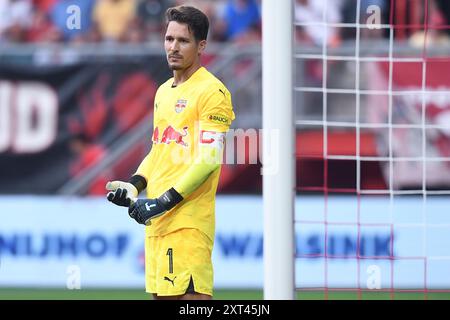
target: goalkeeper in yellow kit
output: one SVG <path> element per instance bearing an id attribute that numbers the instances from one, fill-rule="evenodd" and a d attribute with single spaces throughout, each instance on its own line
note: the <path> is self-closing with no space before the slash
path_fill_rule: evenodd
<path id="1" fill-rule="evenodd" d="M 117 205 L 129 207 L 129 215 L 139 223 L 145 225 L 145 249 L 146 291 L 153 294 L 156 299 L 168 298 L 173 299 L 211 299 L 213 292 L 213 270 L 211 257 L 215 230 L 215 196 L 218 183 L 226 133 L 234 117 L 230 93 L 224 85 L 201 65 L 200 57 L 205 49 L 209 25 L 207 16 L 193 7 L 182 6 L 167 9 L 167 28 L 165 38 L 165 49 L 169 66 L 175 76 L 159 87 L 155 97 L 154 118 L 153 147 L 128 182 L 117 181 L 109 182 L 106 187 L 108 191 L 107 199 Z M 146 188 L 148 199 L 135 199 Z"/>

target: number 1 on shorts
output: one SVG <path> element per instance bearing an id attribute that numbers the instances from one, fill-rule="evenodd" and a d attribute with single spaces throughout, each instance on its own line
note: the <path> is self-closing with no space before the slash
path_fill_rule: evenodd
<path id="1" fill-rule="evenodd" d="M 167 255 L 169 256 L 169 273 L 172 274 L 173 272 L 173 249 L 171 248 L 169 248 L 166 254 Z"/>

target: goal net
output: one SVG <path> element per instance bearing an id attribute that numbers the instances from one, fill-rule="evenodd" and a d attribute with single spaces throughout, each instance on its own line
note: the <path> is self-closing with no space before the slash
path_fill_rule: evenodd
<path id="1" fill-rule="evenodd" d="M 295 287 L 300 295 L 315 292 L 325 298 L 349 294 L 361 299 L 374 294 L 392 299 L 409 295 L 427 299 L 450 291 L 450 37 L 447 6 L 444 1 L 315 0 L 311 1 L 294 1 L 294 96 L 296 161 L 295 240 Z"/>

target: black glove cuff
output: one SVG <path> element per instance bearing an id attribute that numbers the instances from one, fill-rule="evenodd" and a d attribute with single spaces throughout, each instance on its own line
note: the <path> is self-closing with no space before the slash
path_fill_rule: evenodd
<path id="1" fill-rule="evenodd" d="M 138 194 L 142 192 L 147 186 L 147 182 L 146 180 L 143 176 L 137 175 L 133 175 L 129 180 L 128 182 L 135 186 L 138 191 Z"/>
<path id="2" fill-rule="evenodd" d="M 174 188 L 171 188 L 159 197 L 158 200 L 163 207 L 168 211 L 174 207 L 184 199 Z"/>

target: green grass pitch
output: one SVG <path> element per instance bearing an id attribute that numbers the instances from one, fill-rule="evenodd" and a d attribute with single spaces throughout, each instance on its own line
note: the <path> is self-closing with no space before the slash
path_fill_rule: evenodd
<path id="1" fill-rule="evenodd" d="M 89 289 L 75 290 L 53 289 L 37 289 L 15 288 L 0 288 L 0 300 L 147 300 L 152 298 L 142 290 L 130 289 L 119 289 L 115 290 L 109 289 Z M 357 300 L 361 298 L 364 300 L 391 300 L 391 293 L 387 292 L 362 292 L 360 297 L 357 292 L 329 291 L 326 297 L 330 300 Z M 261 300 L 264 293 L 260 290 L 215 290 L 214 299 L 219 300 Z M 428 292 L 426 296 L 424 293 L 413 293 L 395 292 L 393 298 L 397 300 L 450 300 L 450 293 L 444 293 Z M 297 299 L 302 300 L 325 300 L 325 292 L 297 292 Z"/>

